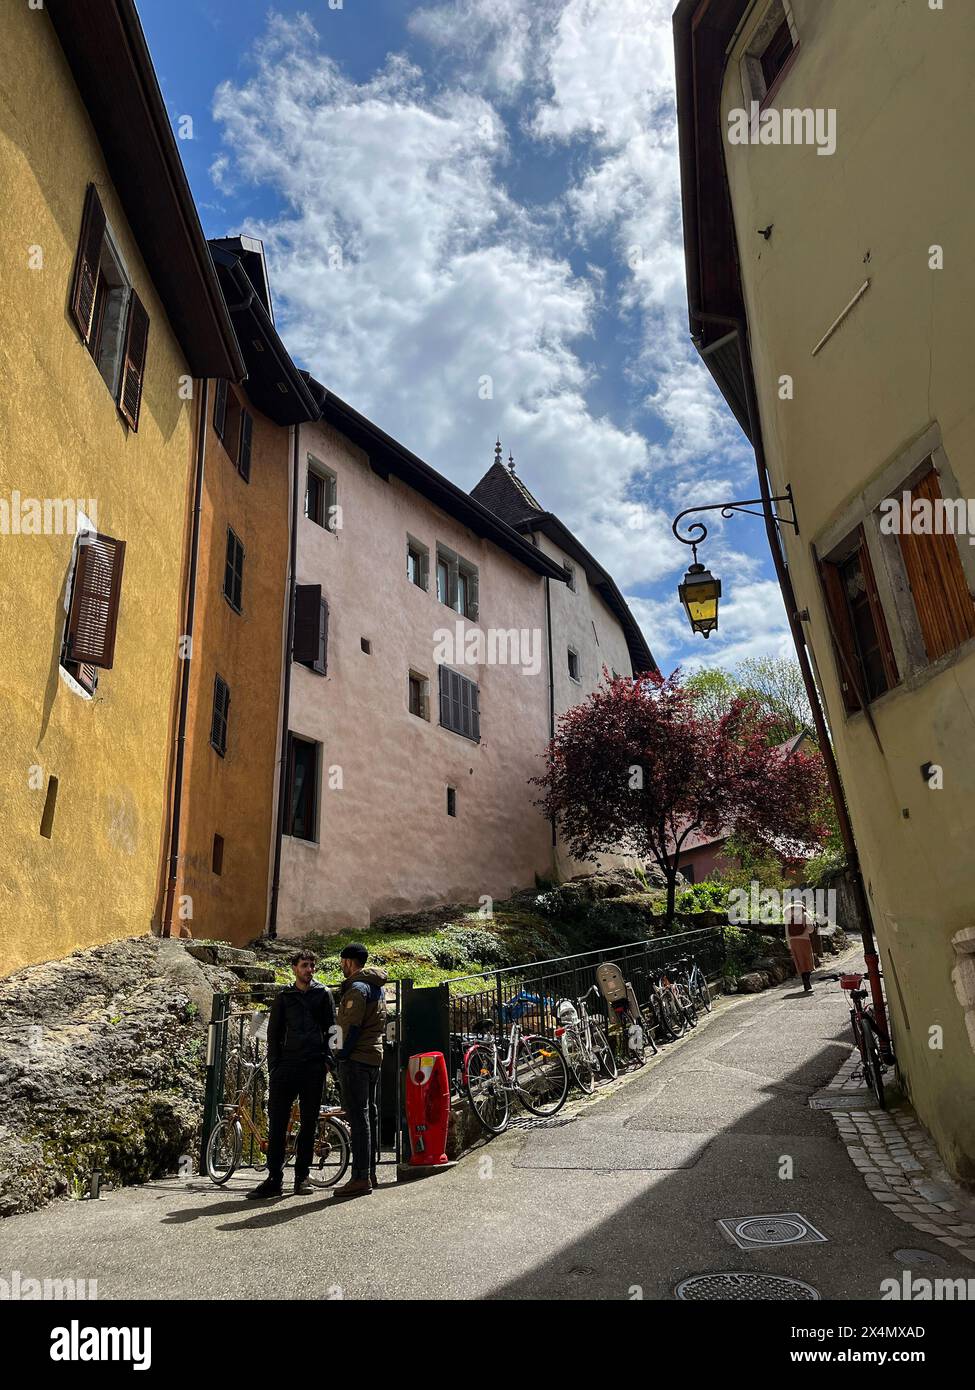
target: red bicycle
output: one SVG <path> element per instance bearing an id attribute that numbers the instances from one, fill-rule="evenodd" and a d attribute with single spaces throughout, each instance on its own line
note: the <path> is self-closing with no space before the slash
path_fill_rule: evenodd
<path id="1" fill-rule="evenodd" d="M 888 1065 L 884 1062 L 879 1030 L 872 1004 L 864 1005 L 863 1000 L 868 997 L 869 990 L 861 987 L 866 976 L 859 973 L 826 975 L 820 978 L 837 980 L 850 997 L 851 1020 L 854 1037 L 861 1056 L 863 1077 L 873 1093 L 881 1110 L 886 1108 L 885 1084 L 883 1077 Z"/>

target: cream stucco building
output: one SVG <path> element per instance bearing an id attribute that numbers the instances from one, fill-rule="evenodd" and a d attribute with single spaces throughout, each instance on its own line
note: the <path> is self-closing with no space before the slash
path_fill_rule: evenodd
<path id="1" fill-rule="evenodd" d="M 293 621 L 278 874 L 274 884 L 271 928 L 281 936 L 363 927 L 380 915 L 459 901 L 483 906 L 541 878 L 575 871 L 534 802 L 554 718 L 598 685 L 603 663 L 621 674 L 652 667 L 652 657 L 612 580 L 534 500 L 499 462 L 468 495 L 335 396 L 317 386 L 322 418 L 299 428 L 299 496 Z M 525 517 L 512 518 L 504 505 L 506 489 L 526 498 Z"/>
<path id="2" fill-rule="evenodd" d="M 753 444 L 774 495 L 792 486 L 800 534 L 783 527 L 783 584 L 794 632 L 808 650 L 823 699 L 856 836 L 880 953 L 900 1073 L 952 1172 L 975 1180 L 975 560 L 971 536 L 894 525 L 894 505 L 936 514 L 938 498 L 963 503 L 958 515 L 974 518 L 975 430 L 968 345 L 975 292 L 975 193 L 969 174 L 975 120 L 975 8 L 969 5 L 829 0 L 685 0 L 674 14 L 690 325 L 699 350 Z"/>

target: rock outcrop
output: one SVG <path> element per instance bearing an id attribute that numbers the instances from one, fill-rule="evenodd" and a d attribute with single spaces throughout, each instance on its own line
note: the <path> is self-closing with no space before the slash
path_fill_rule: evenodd
<path id="1" fill-rule="evenodd" d="M 96 1169 L 108 1185 L 135 1182 L 177 1170 L 187 1157 L 197 1155 L 203 1098 L 206 1032 L 214 990 L 233 989 L 238 978 L 222 964 L 211 965 L 193 958 L 179 941 L 146 936 L 110 943 L 20 971 L 0 981 L 0 1216 L 31 1210 L 60 1195 L 81 1195 Z"/>

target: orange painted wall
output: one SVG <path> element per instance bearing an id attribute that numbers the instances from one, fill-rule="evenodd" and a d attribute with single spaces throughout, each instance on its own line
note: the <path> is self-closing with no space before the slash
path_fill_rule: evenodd
<path id="1" fill-rule="evenodd" d="M 266 924 L 273 811 L 279 747 L 279 720 L 290 502 L 290 432 L 257 412 L 239 390 L 237 395 L 254 418 L 250 481 L 245 483 L 212 426 L 214 382 L 210 384 L 193 655 L 184 773 L 178 891 L 172 932 L 188 927 L 192 935 L 245 944 L 263 933 Z M 245 546 L 242 613 L 235 612 L 223 594 L 228 525 Z M 214 678 L 218 672 L 230 686 L 231 695 L 226 756 L 221 757 L 210 744 Z M 224 836 L 222 875 L 212 870 L 213 834 Z"/>

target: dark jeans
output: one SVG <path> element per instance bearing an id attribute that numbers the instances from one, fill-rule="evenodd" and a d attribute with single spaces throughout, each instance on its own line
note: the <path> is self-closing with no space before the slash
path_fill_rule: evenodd
<path id="1" fill-rule="evenodd" d="M 279 1061 L 270 1072 L 268 1112 L 269 1129 L 268 1144 L 268 1176 L 278 1182 L 282 1180 L 289 1118 L 294 1101 L 298 1099 L 300 1110 L 300 1131 L 296 1143 L 295 1178 L 306 1177 L 310 1170 L 322 1096 L 325 1073 L 324 1061 L 295 1062 Z"/>
<path id="2" fill-rule="evenodd" d="M 351 1133 L 352 1161 L 352 1179 L 369 1178 L 378 1161 L 380 1152 L 378 1100 L 378 1092 L 380 1068 L 351 1060 L 339 1060 L 338 1070 L 343 1106 L 348 1117 Z"/>

